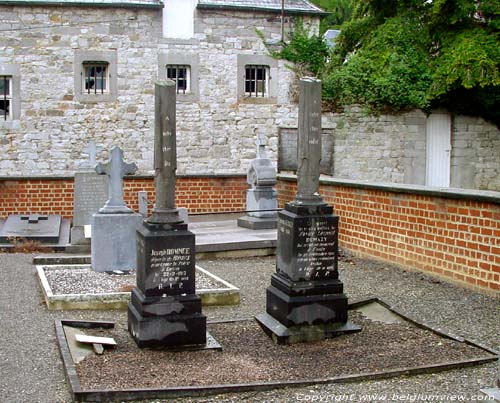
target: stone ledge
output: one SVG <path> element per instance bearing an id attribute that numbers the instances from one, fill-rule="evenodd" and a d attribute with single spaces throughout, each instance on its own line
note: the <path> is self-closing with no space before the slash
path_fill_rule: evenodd
<path id="1" fill-rule="evenodd" d="M 479 202 L 488 202 L 496 204 L 500 204 L 500 192 L 490 191 L 485 191 L 470 189 L 446 188 L 441 188 L 407 184 L 394 184 L 386 183 L 368 182 L 345 179 L 337 179 L 321 175 L 320 180 L 320 184 L 325 185 L 344 186 L 362 189 L 380 190 L 397 193 L 412 194 L 418 194 L 428 196 L 439 197 L 452 199 L 469 200 Z M 296 182 L 296 174 L 281 173 L 277 175 L 278 180 L 286 182 Z"/>

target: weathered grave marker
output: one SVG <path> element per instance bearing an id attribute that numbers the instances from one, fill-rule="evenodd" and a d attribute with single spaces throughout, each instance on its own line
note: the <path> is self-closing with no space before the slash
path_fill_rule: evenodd
<path id="1" fill-rule="evenodd" d="M 360 330 L 347 322 L 347 298 L 343 291 L 343 285 L 338 276 L 338 216 L 333 216 L 333 208 L 324 202 L 319 193 L 319 186 L 321 151 L 321 81 L 311 78 L 300 79 L 298 163 L 297 181 L 298 185 L 296 198 L 293 202 L 287 203 L 284 210 L 279 212 L 276 274 L 272 274 L 271 285 L 267 290 L 266 313 L 258 315 L 256 319 L 264 330 L 276 343 L 292 343 L 323 339 L 341 333 Z"/>
<path id="2" fill-rule="evenodd" d="M 96 173 L 108 176 L 109 192 L 109 198 L 97 214 L 93 214 L 91 246 L 91 262 L 93 270 L 101 272 L 128 271 L 136 268 L 135 229 L 140 225 L 142 218 L 140 214 L 136 214 L 126 206 L 123 197 L 123 177 L 128 174 L 136 173 L 137 168 L 135 164 L 128 164 L 123 161 L 123 152 L 119 147 L 114 147 L 111 152 L 111 160 L 105 164 L 97 164 Z"/>
<path id="3" fill-rule="evenodd" d="M 251 161 L 250 167 L 247 173 L 247 182 L 252 188 L 247 190 L 246 207 L 248 211 L 247 215 L 238 219 L 237 222 L 238 226 L 251 229 L 269 229 L 277 227 L 277 193 L 273 187 L 277 181 L 276 169 L 273 165 L 271 160 L 267 158 L 265 151 L 265 142 L 263 138 L 258 136 L 256 141 L 257 149 L 257 158 Z"/>
<path id="4" fill-rule="evenodd" d="M 74 199 L 73 226 L 71 230 L 71 241 L 72 245 L 81 245 L 90 243 L 90 239 L 85 237 L 84 228 L 87 225 L 91 225 L 92 217 L 104 204 L 108 199 L 108 185 L 107 176 L 103 175 L 98 175 L 94 170 L 96 163 L 96 153 L 100 147 L 96 147 L 95 142 L 91 141 L 84 149 L 83 152 L 89 155 L 89 161 L 79 167 L 83 170 L 75 172 L 74 179 Z"/>
<path id="5" fill-rule="evenodd" d="M 62 220 L 60 215 L 50 215 L 30 214 L 28 215 L 12 215 L 8 217 L 0 232 L 0 242 L 3 243 L 9 242 L 9 239 L 14 238 L 20 238 L 37 241 L 43 243 L 58 243 L 61 230 L 61 226 Z"/>
<path id="6" fill-rule="evenodd" d="M 195 292 L 195 235 L 187 230 L 187 225 L 180 217 L 175 205 L 176 159 L 176 100 L 175 83 L 168 80 L 163 82 L 157 82 L 155 86 L 155 143 L 154 150 L 156 201 L 152 214 L 137 231 L 137 286 L 133 289 L 128 310 L 128 325 L 129 331 L 139 347 L 161 347 L 165 348 L 193 346 L 205 347 L 207 342 L 206 318 L 201 311 L 201 299 Z"/>

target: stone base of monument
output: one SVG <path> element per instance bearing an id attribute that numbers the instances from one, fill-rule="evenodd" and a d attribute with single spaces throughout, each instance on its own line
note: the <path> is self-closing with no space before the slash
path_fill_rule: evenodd
<path id="1" fill-rule="evenodd" d="M 248 216 L 248 215 L 237 219 L 237 225 L 240 227 L 256 230 L 269 229 L 273 229 L 277 228 L 277 216 L 272 218 L 263 218 Z"/>
<path id="2" fill-rule="evenodd" d="M 500 388 L 494 388 L 490 389 L 482 389 L 481 391 L 487 398 L 483 399 L 486 400 L 489 402 L 500 402 Z"/>
<path id="3" fill-rule="evenodd" d="M 184 296 L 151 298 L 146 297 L 136 288 L 132 291 L 131 300 L 128 310 L 128 329 L 139 348 L 158 348 L 207 349 L 206 317 L 201 312 L 202 305 L 200 296 L 194 295 L 188 295 Z"/>
<path id="4" fill-rule="evenodd" d="M 76 246 L 85 245 L 90 245 L 91 241 L 91 239 L 86 237 L 85 234 L 85 227 L 83 226 L 73 226 L 71 229 L 71 245 L 78 245 Z"/>
<path id="5" fill-rule="evenodd" d="M 256 320 L 267 335 L 277 344 L 293 344 L 297 343 L 318 341 L 349 333 L 353 333 L 361 331 L 361 327 L 348 322 L 344 323 L 336 323 L 312 325 L 294 326 L 287 327 L 267 313 L 256 315 Z"/>
<path id="6" fill-rule="evenodd" d="M 266 292 L 266 313 L 259 315 L 256 319 L 267 334 L 271 336 L 276 343 L 287 344 L 325 339 L 344 333 L 360 331 L 360 328 L 348 323 L 348 298 L 343 292 L 343 285 L 338 276 L 338 216 L 333 215 L 333 208 L 323 203 L 316 205 L 304 205 L 297 203 L 288 203 L 284 210 L 279 212 L 279 219 L 276 273 L 271 276 L 271 285 Z"/>
<path id="7" fill-rule="evenodd" d="M 140 214 L 133 213 L 99 214 L 93 215 L 91 246 L 91 255 L 92 269 L 99 272 L 128 271 L 136 268 L 136 242 L 135 233 L 137 228 L 141 225 L 143 218 Z"/>
<path id="8" fill-rule="evenodd" d="M 128 310 L 128 325 L 129 331 L 139 348 L 206 348 L 206 318 L 202 313 L 201 298 L 196 294 L 195 283 L 195 235 L 187 230 L 187 224 L 182 223 L 163 226 L 146 222 L 137 229 L 137 287 L 133 289 Z"/>

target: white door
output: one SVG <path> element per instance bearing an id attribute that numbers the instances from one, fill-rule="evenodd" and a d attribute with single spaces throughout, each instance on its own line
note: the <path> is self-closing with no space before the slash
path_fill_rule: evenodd
<path id="1" fill-rule="evenodd" d="M 450 166 L 451 144 L 451 115 L 446 113 L 433 113 L 428 117 L 426 131 L 427 131 L 426 140 L 426 186 L 450 187 Z"/>

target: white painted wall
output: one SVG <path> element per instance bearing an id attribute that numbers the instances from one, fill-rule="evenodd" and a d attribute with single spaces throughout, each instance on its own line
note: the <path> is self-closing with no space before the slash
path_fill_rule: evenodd
<path id="1" fill-rule="evenodd" d="M 163 19 L 163 35 L 165 38 L 188 39 L 192 38 L 194 34 L 194 11 L 197 4 L 197 0 L 164 0 Z"/>

